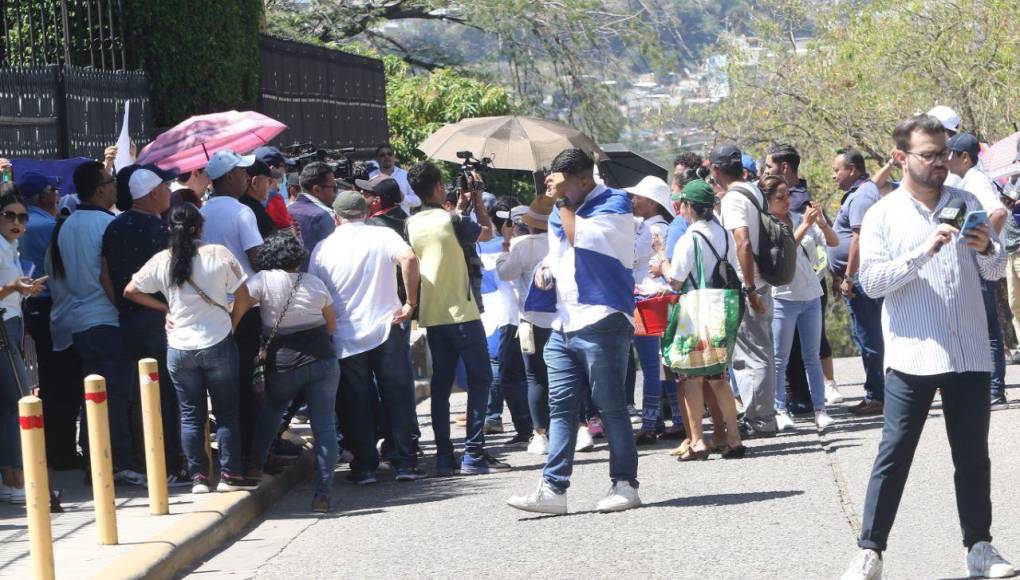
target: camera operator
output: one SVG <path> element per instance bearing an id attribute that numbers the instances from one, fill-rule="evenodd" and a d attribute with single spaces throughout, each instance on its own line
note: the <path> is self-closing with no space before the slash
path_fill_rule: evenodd
<path id="1" fill-rule="evenodd" d="M 962 230 L 946 222 L 968 211 L 982 208 L 977 198 L 966 191 L 944 186 L 949 152 L 943 127 L 935 116 L 917 115 L 899 124 L 893 134 L 897 149 L 893 153 L 905 171 L 900 187 L 873 205 L 861 224 L 859 284 L 869 297 L 884 298 L 882 323 L 885 346 L 885 424 L 865 499 L 858 553 L 843 578 L 879 578 L 883 564 L 881 557 L 900 502 L 913 457 L 937 389 L 941 392 L 942 408 L 955 471 L 954 481 L 969 576 L 1000 578 L 1013 574 L 1013 568 L 991 545 L 990 463 L 988 446 L 990 374 L 993 368 L 980 283 L 1002 278 L 1007 257 L 987 224 Z"/>
<path id="2" fill-rule="evenodd" d="M 482 200 L 484 184 L 475 172 L 460 192 L 457 213 L 451 214 L 443 208 L 446 195 L 440 169 L 430 162 L 421 162 L 412 167 L 407 177 L 414 191 L 424 202 L 421 211 L 407 220 L 407 231 L 411 245 L 420 261 L 421 292 L 418 313 L 419 326 L 427 328 L 427 338 L 433 362 L 431 385 L 431 409 L 437 450 L 436 473 L 442 477 L 458 472 L 467 475 L 509 470 L 510 466 L 490 456 L 485 450 L 484 424 L 487 401 L 492 378 L 485 332 L 480 317 L 480 261 L 475 250 L 476 242 L 493 239 L 493 226 Z M 449 399 L 458 359 L 463 360 L 467 372 L 468 394 L 468 418 L 463 461 L 458 465 L 455 460 L 453 443 L 450 438 Z M 469 218 L 473 208 L 477 222 Z"/>

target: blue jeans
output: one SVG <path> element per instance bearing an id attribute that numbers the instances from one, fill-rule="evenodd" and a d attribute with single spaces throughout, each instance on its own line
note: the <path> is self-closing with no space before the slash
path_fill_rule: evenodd
<path id="1" fill-rule="evenodd" d="M 187 460 L 189 476 L 201 475 L 210 478 L 210 466 L 205 447 L 205 428 L 208 417 L 207 395 L 211 401 L 217 424 L 217 439 L 221 472 L 236 475 L 241 475 L 241 449 L 239 415 L 239 383 L 237 346 L 232 336 L 228 336 L 220 342 L 210 347 L 197 350 L 182 350 L 168 348 L 167 356 L 169 372 L 177 393 L 181 422 L 181 443 Z"/>
<path id="2" fill-rule="evenodd" d="M 852 326 L 852 335 L 861 355 L 866 374 L 865 388 L 867 401 L 883 401 L 885 376 L 884 361 L 884 342 L 881 324 L 882 299 L 874 299 L 867 296 L 860 284 L 855 282 L 853 286 L 854 298 L 846 298 Z"/>
<path id="3" fill-rule="evenodd" d="M 577 419 L 582 400 L 582 392 L 590 387 L 594 406 L 601 415 L 610 450 L 610 476 L 613 482 L 626 481 L 637 487 L 638 454 L 627 410 L 625 387 L 628 353 L 634 328 L 623 313 L 615 313 L 576 332 L 553 331 L 544 351 L 549 377 L 550 429 L 549 433 L 550 443 L 544 478 L 551 487 L 562 493 L 569 487 L 573 464 L 577 432 Z"/>
<path id="4" fill-rule="evenodd" d="M 101 325 L 73 335 L 73 344 L 81 359 L 83 377 L 96 373 L 106 379 L 109 421 L 114 471 L 136 468 L 133 455 L 133 435 L 131 409 L 134 393 L 133 385 L 137 384 L 137 361 L 132 361 L 126 347 L 121 329 L 115 326 Z M 82 430 L 87 428 L 83 419 Z"/>
<path id="5" fill-rule="evenodd" d="M 431 381 L 431 412 L 438 457 L 452 458 L 454 448 L 450 436 L 449 401 L 458 361 L 462 358 L 467 375 L 468 408 L 466 434 L 464 446 L 467 453 L 477 456 L 484 453 L 484 426 L 486 406 L 492 382 L 485 331 L 480 320 L 461 323 L 427 327 L 427 338 L 432 358 L 433 370 Z"/>
<path id="6" fill-rule="evenodd" d="M 634 347 L 637 353 L 643 377 L 642 420 L 642 429 L 646 431 L 656 430 L 660 415 L 660 403 L 662 395 L 662 382 L 660 378 L 660 370 L 662 365 L 660 359 L 660 338 L 656 336 L 633 336 Z"/>
<path id="7" fill-rule="evenodd" d="M 9 351 L 0 350 L 0 467 L 22 468 L 22 457 L 20 441 L 19 400 L 28 393 L 21 390 L 29 388 L 26 366 L 22 357 L 20 347 L 24 335 L 22 317 L 14 317 L 3 322 L 7 334 Z"/>
<path id="8" fill-rule="evenodd" d="M 887 374 L 882 435 L 866 493 L 858 545 L 863 549 L 885 550 L 888 537 L 899 506 L 914 455 L 936 391 L 941 389 L 942 407 L 953 465 L 957 507 L 965 547 L 969 548 L 979 541 L 991 541 L 990 528 L 992 517 L 990 494 L 990 465 L 988 442 L 990 413 L 988 373 L 955 373 L 925 376 L 909 375 L 892 370 Z"/>
<path id="9" fill-rule="evenodd" d="M 528 405 L 528 385 L 523 357 L 517 335 L 518 325 L 507 325 L 500 328 L 498 345 L 494 357 L 490 351 L 490 365 L 492 369 L 493 381 L 487 405 L 486 422 L 501 425 L 504 399 L 510 411 L 513 424 L 517 433 L 528 435 L 532 434 L 532 425 Z"/>
<path id="10" fill-rule="evenodd" d="M 996 298 L 996 282 L 990 282 L 982 279 L 982 294 L 986 313 L 991 352 L 993 360 L 994 368 L 991 378 L 991 398 L 1005 397 L 1005 373 L 1006 367 L 1003 334 L 998 317 L 998 308 Z"/>
<path id="11" fill-rule="evenodd" d="M 373 472 L 378 468 L 380 459 L 376 444 L 380 435 L 386 438 L 392 451 L 389 458 L 394 468 L 414 468 L 417 464 L 417 457 L 413 447 L 414 423 L 412 419 L 415 407 L 413 373 L 407 354 L 409 346 L 406 336 L 398 327 L 393 327 L 386 341 L 375 348 L 340 360 L 340 395 L 345 427 L 345 447 L 355 455 L 350 469 L 360 472 Z M 376 417 L 376 408 L 381 400 L 382 417 Z M 387 432 L 383 432 L 379 425 L 386 425 Z"/>
<path id="12" fill-rule="evenodd" d="M 549 429 L 549 390 L 548 371 L 544 358 L 544 349 L 552 333 L 551 329 L 533 326 L 535 352 L 524 356 L 524 362 L 528 384 L 528 401 L 533 427 L 545 431 Z"/>
<path id="13" fill-rule="evenodd" d="M 819 355 L 822 327 L 822 311 L 820 298 L 809 300 L 788 300 L 776 298 L 772 325 L 773 330 L 776 376 L 781 378 L 785 377 L 795 331 L 799 332 L 801 354 L 807 377 L 812 403 L 815 410 L 825 410 L 824 376 Z M 786 389 L 776 387 L 774 400 L 776 411 L 786 411 Z"/>
<path id="14" fill-rule="evenodd" d="M 120 314 L 120 325 L 132 361 L 153 357 L 158 363 L 161 414 L 165 446 L 165 460 L 168 473 L 175 473 L 182 468 L 181 459 L 180 419 L 176 394 L 167 366 L 167 342 L 165 328 L 165 314 L 154 310 L 146 309 L 140 311 L 134 310 Z M 138 388 L 137 378 L 132 388 Z"/>
<path id="15" fill-rule="evenodd" d="M 317 476 L 316 494 L 330 494 L 338 453 L 334 410 L 338 382 L 340 378 L 340 367 L 335 359 L 323 359 L 286 372 L 274 372 L 267 375 L 266 396 L 255 424 L 255 435 L 249 460 L 249 467 L 261 470 L 267 459 L 270 446 L 276 437 L 293 400 L 300 396 L 307 402 L 309 418 L 313 434 Z"/>

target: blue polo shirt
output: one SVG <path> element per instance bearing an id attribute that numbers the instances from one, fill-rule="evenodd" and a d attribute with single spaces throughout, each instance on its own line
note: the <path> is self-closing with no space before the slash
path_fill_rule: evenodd
<path id="1" fill-rule="evenodd" d="M 833 224 L 833 228 L 839 239 L 838 246 L 828 248 L 828 258 L 830 270 L 841 272 L 845 271 L 849 257 L 850 244 L 855 230 L 859 231 L 866 213 L 881 197 L 879 190 L 869 176 L 864 175 L 849 188 L 842 201 L 840 209 Z"/>
<path id="2" fill-rule="evenodd" d="M 29 221 L 25 234 L 19 241 L 22 260 L 31 262 L 35 268 L 32 277 L 37 278 L 44 275 L 44 261 L 56 223 L 56 218 L 36 205 L 28 205 Z M 42 297 L 49 297 L 48 285 L 44 285 L 43 290 L 38 296 Z"/>
<path id="3" fill-rule="evenodd" d="M 71 295 L 72 333 L 79 333 L 101 325 L 119 327 L 118 311 L 105 292 L 100 282 L 102 240 L 104 232 L 115 217 L 111 212 L 93 205 L 83 203 L 68 217 L 61 230 L 58 239 L 58 246 L 65 269 L 67 285 Z"/>
<path id="4" fill-rule="evenodd" d="M 667 259 L 672 260 L 676 244 L 686 231 L 689 226 L 685 219 L 681 216 L 677 215 L 669 225 L 667 232 L 667 238 L 665 239 Z"/>

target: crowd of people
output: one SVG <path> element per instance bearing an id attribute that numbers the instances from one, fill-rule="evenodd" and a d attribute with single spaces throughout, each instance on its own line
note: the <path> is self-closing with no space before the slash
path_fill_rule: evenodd
<path id="1" fill-rule="evenodd" d="M 398 482 L 423 478 L 410 345 L 413 325 L 424 329 L 431 360 L 431 410 L 435 476 L 478 475 L 512 469 L 486 449 L 486 435 L 503 432 L 504 403 L 516 434 L 509 442 L 547 458 L 537 490 L 507 500 L 514 509 L 565 514 L 575 452 L 591 451 L 599 437 L 608 441 L 611 489 L 595 506 L 604 513 L 640 506 L 637 446 L 675 438 L 677 461 L 744 458 L 744 441 L 798 428 L 797 417 L 808 415 L 818 431 L 835 426 L 827 409 L 841 402 L 824 321 L 830 295 L 845 301 L 866 372 L 865 397 L 848 411 L 861 416 L 885 414 L 883 437 L 866 501 L 860 547 L 846 578 L 875 578 L 927 409 L 940 388 L 952 445 L 970 571 L 993 575 L 1012 569 L 990 544 L 988 411 L 1005 407 L 1003 341 L 994 293 L 1009 258 L 1011 306 L 1020 309 L 1014 189 L 999 187 L 980 170 L 978 139 L 959 130 L 959 118 L 943 107 L 904 121 L 893 134 L 896 144 L 890 163 L 871 176 L 861 151 L 841 148 L 832 159 L 833 181 L 843 192 L 838 213 L 830 220 L 799 172 L 801 156 L 791 143 L 767 148 L 759 175 L 757 161 L 733 144 L 717 144 L 704 159 L 689 151 L 677 157 L 671 184 L 653 175 L 624 190 L 605 186 L 589 153 L 569 148 L 554 158 L 533 203 L 490 194 L 476 171 L 451 188 L 438 165 L 426 161 L 402 170 L 388 145 L 377 148 L 374 166 L 358 164 L 348 178 L 321 161 L 299 168 L 274 147 L 261 147 L 250 155 L 217 150 L 202 169 L 178 175 L 153 165 L 131 165 L 113 172 L 111 162 L 85 161 L 74 171 L 75 201 L 69 205 L 49 177 L 29 171 L 0 186 L 0 287 L 7 355 L 0 357 L 1 501 L 24 503 L 16 402 L 32 388 L 19 342 L 27 331 L 35 345 L 50 468 L 81 469 L 88 454 L 81 378 L 92 373 L 106 378 L 115 482 L 146 486 L 139 451 L 136 361 L 158 359 L 169 485 L 189 486 L 195 494 L 250 489 L 301 449 L 281 437 L 291 421 L 310 421 L 317 474 L 312 509 L 330 511 L 335 465 L 350 462 L 349 482 L 372 485 L 384 462 Z M 707 376 L 663 365 L 663 337 L 634 332 L 635 302 L 697 289 L 707 280 L 740 288 L 743 306 L 729 368 Z M 768 234 L 777 228 L 791 236 L 796 260 L 784 284 L 770 284 Z M 988 221 L 964 232 L 944 219 L 946 208 L 983 209 Z M 467 412 L 450 420 L 450 396 L 455 383 L 467 391 Z M 465 429 L 462 453 L 456 453 L 451 423 Z M 207 431 L 215 442 L 218 468 L 206 452 Z M 636 409 L 637 367 L 642 371 L 641 409 Z"/>

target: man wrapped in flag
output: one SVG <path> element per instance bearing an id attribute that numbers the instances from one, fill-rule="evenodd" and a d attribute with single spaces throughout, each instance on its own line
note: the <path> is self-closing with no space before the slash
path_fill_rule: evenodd
<path id="1" fill-rule="evenodd" d="M 554 159 L 546 183 L 546 195 L 557 201 L 549 220 L 550 254 L 535 273 L 535 286 L 527 297 L 533 308 L 555 309 L 556 317 L 544 356 L 548 368 L 550 416 L 549 451 L 541 482 L 533 494 L 509 498 L 508 505 L 525 511 L 556 514 L 567 513 L 566 492 L 570 482 L 574 455 L 578 410 L 583 390 L 590 389 L 594 406 L 601 415 L 610 449 L 610 476 L 612 484 L 608 494 L 595 507 L 600 512 L 620 511 L 639 506 L 637 473 L 638 457 L 626 407 L 625 380 L 629 345 L 633 332 L 633 275 L 635 232 L 631 205 L 626 193 L 594 182 L 594 160 L 578 148 L 563 151 Z"/>

